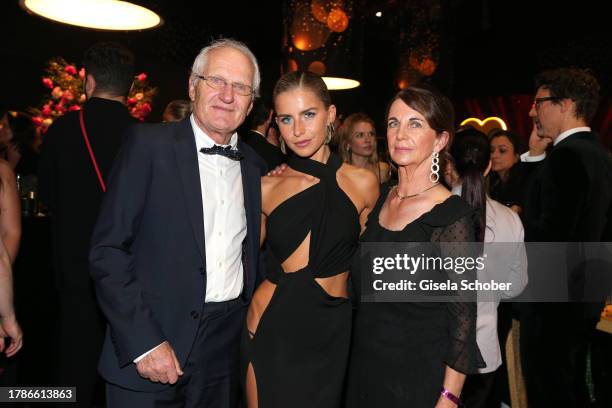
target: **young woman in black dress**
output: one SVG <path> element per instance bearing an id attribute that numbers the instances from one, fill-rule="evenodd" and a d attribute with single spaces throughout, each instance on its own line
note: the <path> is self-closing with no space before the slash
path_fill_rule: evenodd
<path id="1" fill-rule="evenodd" d="M 288 155 L 288 167 L 281 175 L 262 178 L 262 240 L 266 237 L 269 249 L 266 280 L 257 289 L 247 314 L 246 328 L 242 343 L 246 398 L 249 407 L 281 408 L 335 408 L 340 406 L 350 343 L 352 308 L 347 296 L 348 271 L 364 221 L 378 198 L 378 180 L 372 172 L 343 163 L 328 147 L 335 110 L 324 82 L 317 75 L 306 72 L 292 72 L 281 77 L 274 88 L 275 110 L 283 144 L 294 153 Z"/>
<path id="2" fill-rule="evenodd" d="M 359 303 L 355 319 L 347 393 L 347 407 L 455 408 L 467 373 L 475 373 L 482 362 L 476 343 L 476 303 Z M 361 242 L 476 242 L 475 211 L 459 197 L 453 195 L 439 183 L 438 157 L 449 143 L 453 133 L 453 108 L 447 98 L 430 89 L 411 87 L 398 93 L 392 101 L 387 113 L 387 139 L 391 158 L 398 166 L 399 184 L 383 192 L 371 213 Z M 359 265 L 353 267 L 354 286 L 359 297 L 362 281 L 367 277 L 359 274 Z"/>

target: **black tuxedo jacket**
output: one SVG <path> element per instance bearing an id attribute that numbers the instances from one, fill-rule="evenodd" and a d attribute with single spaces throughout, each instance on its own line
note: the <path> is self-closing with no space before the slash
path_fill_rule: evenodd
<path id="1" fill-rule="evenodd" d="M 572 135 L 558 143 L 536 171 L 533 181 L 528 191 L 525 207 L 525 241 L 554 242 L 571 242 L 612 241 L 612 159 L 598 141 L 594 133 L 588 132 L 580 132 Z"/>
<path id="2" fill-rule="evenodd" d="M 268 170 L 269 172 L 286 161 L 286 157 L 282 152 L 279 147 L 275 146 L 270 143 L 262 136 L 258 133 L 251 130 L 241 135 L 243 142 L 251 146 L 256 153 L 266 162 Z"/>
<path id="3" fill-rule="evenodd" d="M 54 251 L 54 264 L 58 286 L 62 290 L 77 290 L 84 294 L 91 290 L 91 280 L 88 273 L 88 263 L 89 243 L 103 197 L 103 193 L 90 158 L 80 127 L 78 112 L 70 112 L 57 119 L 44 135 L 39 164 L 39 174 L 38 187 L 40 198 L 52 211 L 52 222 Z M 106 180 L 114 160 L 129 128 L 137 122 L 130 116 L 126 107 L 119 102 L 98 98 L 92 98 L 86 102 L 83 108 L 84 120 L 90 143 L 100 170 Z"/>
<path id="4" fill-rule="evenodd" d="M 101 373 L 107 381 L 133 390 L 154 391 L 166 387 L 143 379 L 138 374 L 132 360 L 166 340 L 171 344 L 181 365 L 185 365 L 195 338 L 204 301 L 206 282 L 206 267 L 202 197 L 195 139 L 189 118 L 180 122 L 135 127 L 116 160 L 91 243 L 90 260 L 91 273 L 95 283 L 99 303 L 109 323 L 99 367 Z M 239 142 L 238 147 L 244 155 L 241 168 L 247 224 L 247 234 L 243 247 L 244 284 L 243 299 L 246 305 L 252 296 L 257 281 L 261 206 L 260 176 L 265 173 L 265 165 L 249 147 Z"/>

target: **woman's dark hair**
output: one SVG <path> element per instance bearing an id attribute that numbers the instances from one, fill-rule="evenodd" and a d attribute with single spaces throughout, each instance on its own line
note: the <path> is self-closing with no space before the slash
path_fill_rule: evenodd
<path id="1" fill-rule="evenodd" d="M 388 118 L 391 105 L 398 99 L 402 100 L 406 105 L 422 114 L 425 118 L 429 126 L 439 134 L 445 131 L 449 133 L 449 139 L 445 149 L 451 145 L 455 131 L 454 128 L 454 109 L 452 104 L 448 98 L 432 87 L 423 85 L 417 85 L 398 92 L 390 102 L 387 108 L 385 118 Z"/>
<path id="2" fill-rule="evenodd" d="M 513 147 L 515 154 L 518 155 L 522 153 L 522 145 L 517 135 L 513 132 L 509 130 L 505 130 L 498 128 L 490 131 L 488 135 L 489 142 L 498 137 L 505 137 L 509 140 Z"/>
<path id="3" fill-rule="evenodd" d="M 462 192 L 461 197 L 478 211 L 478 219 L 477 238 L 480 242 L 484 242 L 484 235 L 486 227 L 486 187 L 484 173 L 489 164 L 490 156 L 489 142 L 485 134 L 471 127 L 467 127 L 458 131 L 450 151 L 454 161 L 455 168 L 462 180 Z"/>

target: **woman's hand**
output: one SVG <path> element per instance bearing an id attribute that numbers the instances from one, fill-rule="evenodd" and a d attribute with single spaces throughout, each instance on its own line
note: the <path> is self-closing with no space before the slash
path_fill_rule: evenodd
<path id="1" fill-rule="evenodd" d="M 267 175 L 268 176 L 278 176 L 282 174 L 288 167 L 287 164 L 283 163 L 282 163 L 274 169 L 268 172 Z"/>

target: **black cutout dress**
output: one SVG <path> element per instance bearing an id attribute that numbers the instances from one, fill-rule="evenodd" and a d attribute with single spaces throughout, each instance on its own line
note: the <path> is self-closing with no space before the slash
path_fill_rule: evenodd
<path id="1" fill-rule="evenodd" d="M 357 246 L 360 230 L 359 218 L 356 207 L 338 185 L 335 174 L 343 162 L 332 152 L 326 164 L 292 155 L 288 159 L 288 165 L 295 170 L 319 178 L 318 183 L 294 195 L 275 208 L 267 218 L 267 239 L 270 250 L 267 269 L 267 278 L 277 286 L 252 338 L 245 329 L 242 340 L 242 357 L 244 378 L 251 362 L 256 379 L 259 407 L 266 408 L 328 408 L 336 408 L 340 406 L 350 347 L 352 308 L 349 299 L 329 295 L 314 279 L 334 276 L 348 271 Z M 296 272 L 284 272 L 280 266 L 298 247 L 310 232 L 309 265 Z"/>
<path id="2" fill-rule="evenodd" d="M 397 408 L 433 408 L 439 397 L 446 365 L 465 374 L 477 373 L 477 369 L 485 366 L 476 343 L 476 303 L 457 302 L 447 303 L 365 303 L 358 303 L 355 315 L 347 385 L 346 408 L 374 407 Z M 459 197 L 452 196 L 398 231 L 387 230 L 378 223 L 381 208 L 389 191 L 381 195 L 368 220 L 360 242 L 475 242 L 475 211 Z M 359 299 L 363 277 L 360 273 L 360 266 L 355 264 L 352 269 L 353 286 Z"/>

